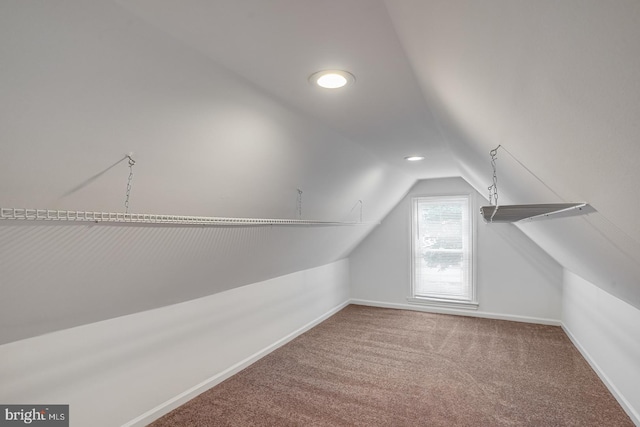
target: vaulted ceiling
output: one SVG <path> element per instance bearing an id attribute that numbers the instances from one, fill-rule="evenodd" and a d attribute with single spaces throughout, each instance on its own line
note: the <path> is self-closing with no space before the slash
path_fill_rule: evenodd
<path id="1" fill-rule="evenodd" d="M 487 172 L 488 151 L 501 143 L 508 151 L 499 152 L 498 165 L 502 203 L 587 201 L 597 212 L 584 217 L 523 224 L 521 228 L 564 266 L 640 308 L 640 225 L 635 214 L 640 207 L 640 199 L 636 187 L 640 179 L 640 171 L 636 165 L 640 157 L 639 131 L 640 101 L 640 3 L 633 1 L 497 1 L 479 2 L 471 1 L 387 1 L 390 15 L 429 104 L 436 115 L 463 176 L 478 189 L 489 181 Z"/>
<path id="2" fill-rule="evenodd" d="M 287 105 L 325 124 L 351 140 L 360 144 L 390 164 L 403 168 L 415 177 L 446 176 L 457 173 L 444 139 L 421 91 L 420 85 L 383 2 L 362 0 L 338 2 L 288 1 L 190 1 L 186 2 L 143 0 L 134 2 L 122 1 L 118 3 L 140 18 L 222 65 Z M 308 79 L 312 73 L 326 69 L 345 69 L 356 75 L 356 85 L 346 91 L 333 93 L 310 86 Z M 404 163 L 404 156 L 419 152 L 427 156 L 427 163 L 420 168 L 408 168 Z"/>
<path id="3" fill-rule="evenodd" d="M 567 268 L 640 309 L 640 199 L 638 195 L 640 147 L 640 5 L 636 0 L 534 0 L 342 0 L 314 1 L 302 0 L 118 0 L 110 2 L 7 0 L 0 7 L 0 206 L 121 211 L 127 171 L 122 155 L 134 151 L 137 160 L 131 207 L 138 212 L 216 216 L 295 217 L 297 189 L 304 189 L 304 216 L 322 219 L 354 220 L 353 204 L 363 199 L 365 221 L 380 221 L 416 180 L 460 175 L 484 195 L 491 179 L 489 151 L 497 146 L 500 203 L 588 202 L 596 211 L 586 216 L 520 224 L 522 230 Z M 46 262 L 53 279 L 75 284 L 64 291 L 82 300 L 86 279 L 104 257 L 119 265 L 108 247 L 129 249 L 138 265 L 155 265 L 154 281 L 192 274 L 194 260 L 165 275 L 157 259 L 181 259 L 159 242 L 175 239 L 157 230 L 144 241 L 132 243 L 133 232 L 100 231 L 104 246 L 79 233 L 3 227 L 5 241 L 40 244 L 32 260 Z M 160 305 L 193 298 L 344 257 L 371 229 L 318 233 L 307 230 L 263 238 L 259 247 L 279 246 L 262 262 L 238 276 L 239 262 L 222 263 L 218 270 L 202 269 L 197 278 L 174 290 L 168 283 Z M 122 290 L 104 291 L 103 302 L 88 306 L 70 325 L 149 308 L 144 296 L 154 285 L 142 283 L 145 272 L 136 270 L 136 298 Z M 308 77 L 316 70 L 340 68 L 354 73 L 357 82 L 343 91 L 329 92 L 309 85 Z M 61 240 L 82 255 L 84 245 L 98 252 L 82 274 L 70 275 L 65 266 L 71 256 L 57 253 L 55 243 Z M 34 292 L 48 290 L 32 277 L 9 267 L 17 296 L 28 282 Z M 301 255 L 308 238 L 316 239 L 318 256 Z M 15 250 L 4 246 L 5 264 L 21 265 Z M 229 254 L 229 245 L 193 249 L 197 260 L 201 250 Z M 407 163 L 403 157 L 417 153 L 426 157 L 423 162 Z M 71 304 L 64 304 L 51 318 L 63 319 Z M 140 248 L 153 249 L 153 259 L 134 252 Z M 205 279 L 214 273 L 220 276 L 214 285 Z M 17 337 L 44 330 L 36 328 Z"/>
<path id="4" fill-rule="evenodd" d="M 325 124 L 416 179 L 460 174 L 483 193 L 491 181 L 488 152 L 501 143 L 507 150 L 499 153 L 500 202 L 523 203 L 585 201 L 598 211 L 583 219 L 524 225 L 523 229 L 564 265 L 640 307 L 640 222 L 636 219 L 640 201 L 636 187 L 640 179 L 640 120 L 640 4 L 636 1 L 542 1 L 408 0 L 325 2 L 296 1 L 184 2 L 142 0 L 119 3 L 145 20 L 220 63 L 283 102 Z M 310 89 L 305 77 L 322 68 L 343 68 L 356 74 L 357 84 L 339 95 Z M 424 154 L 428 160 L 419 166 L 402 164 L 404 156 L 415 153 Z"/>

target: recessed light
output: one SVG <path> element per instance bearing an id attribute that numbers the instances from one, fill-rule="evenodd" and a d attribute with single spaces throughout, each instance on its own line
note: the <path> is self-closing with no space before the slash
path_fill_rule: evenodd
<path id="1" fill-rule="evenodd" d="M 341 70 L 323 70 L 312 74 L 309 78 L 309 81 L 313 84 L 328 89 L 338 89 L 354 83 L 356 78 L 349 72 Z"/>
<path id="2" fill-rule="evenodd" d="M 405 157 L 405 160 L 413 162 L 415 161 L 419 161 L 424 159 L 424 156 L 419 156 L 415 155 L 413 156 L 409 156 Z"/>

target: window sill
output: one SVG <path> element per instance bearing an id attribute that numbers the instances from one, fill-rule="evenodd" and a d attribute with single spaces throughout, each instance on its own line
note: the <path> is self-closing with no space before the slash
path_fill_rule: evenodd
<path id="1" fill-rule="evenodd" d="M 469 310 L 477 310 L 479 305 L 478 302 L 461 301 L 432 298 L 422 297 L 408 297 L 407 299 L 408 303 L 412 304 L 428 306 L 448 308 L 464 309 Z"/>

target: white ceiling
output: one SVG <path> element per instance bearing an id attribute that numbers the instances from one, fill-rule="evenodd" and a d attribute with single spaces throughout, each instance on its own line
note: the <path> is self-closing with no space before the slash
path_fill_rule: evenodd
<path id="1" fill-rule="evenodd" d="M 323 123 L 416 179 L 460 174 L 484 194 L 490 181 L 489 150 L 501 143 L 505 148 L 498 160 L 502 202 L 588 201 L 598 212 L 574 227 L 560 227 L 560 232 L 549 233 L 550 228 L 540 224 L 523 228 L 569 269 L 576 270 L 626 300 L 640 305 L 640 291 L 634 280 L 640 279 L 640 222 L 635 219 L 640 207 L 636 186 L 640 179 L 636 164 L 640 156 L 640 2 L 632 1 L 566 0 L 562 1 L 392 0 L 307 1 L 293 0 L 203 1 L 140 0 L 118 2 L 122 7 L 220 64 L 287 105 Z M 347 69 L 356 75 L 357 83 L 343 92 L 330 93 L 310 87 L 306 78 L 314 71 L 329 68 Z M 418 165 L 405 164 L 402 157 L 415 153 L 427 155 L 427 161 Z M 593 259 L 603 260 L 600 267 L 593 268 Z M 594 242 L 593 247 L 583 245 L 585 240 Z"/>
<path id="2" fill-rule="evenodd" d="M 572 201 L 589 202 L 598 213 L 570 220 L 558 220 L 521 225 L 524 231 L 564 266 L 640 308 L 640 223 L 637 219 L 640 203 L 637 186 L 640 181 L 640 120 L 640 2 L 621 0 L 603 2 L 596 0 L 485 1 L 463 0 L 447 1 L 391 0 L 386 2 L 395 27 L 427 100 L 445 135 L 463 176 L 480 191 L 490 183 L 489 150 L 501 143 L 508 151 L 498 151 L 498 171 L 500 195 L 502 204 Z"/>
<path id="3" fill-rule="evenodd" d="M 402 168 L 416 178 L 459 175 L 433 116 L 429 111 L 417 80 L 382 1 L 362 0 L 335 1 L 193 0 L 137 0 L 133 1 L 119 1 L 120 5 L 141 18 L 244 78 L 279 100 L 338 131 L 346 137 L 360 144 L 389 163 Z M 310 86 L 308 79 L 311 74 L 322 69 L 345 69 L 356 75 L 356 84 L 342 91 L 333 92 Z M 421 164 L 406 164 L 404 157 L 412 154 L 424 154 L 428 159 Z"/>

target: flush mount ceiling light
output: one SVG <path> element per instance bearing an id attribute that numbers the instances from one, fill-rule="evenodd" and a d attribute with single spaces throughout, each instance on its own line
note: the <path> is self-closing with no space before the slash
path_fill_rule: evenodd
<path id="1" fill-rule="evenodd" d="M 340 70 L 323 70 L 312 74 L 309 78 L 309 81 L 313 84 L 328 89 L 338 89 L 352 84 L 356 81 L 354 75 L 346 71 Z"/>
<path id="2" fill-rule="evenodd" d="M 414 155 L 413 156 L 409 156 L 405 157 L 405 160 L 412 162 L 419 161 L 424 159 L 424 156 L 420 156 Z"/>

